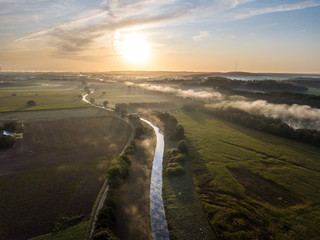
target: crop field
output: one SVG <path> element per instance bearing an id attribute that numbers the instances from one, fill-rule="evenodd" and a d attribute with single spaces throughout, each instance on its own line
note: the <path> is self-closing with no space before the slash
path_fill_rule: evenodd
<path id="1" fill-rule="evenodd" d="M 105 179 L 105 172 L 112 158 L 120 153 L 126 144 L 132 131 L 128 124 L 116 118 L 103 116 L 103 117 L 72 118 L 43 121 L 28 121 L 23 124 L 24 139 L 18 140 L 13 149 L 1 152 L 0 159 L 0 196 L 0 239 L 25 239 L 47 233 L 52 231 L 53 226 L 61 217 L 66 216 L 70 217 L 82 214 L 88 215 Z"/>
<path id="2" fill-rule="evenodd" d="M 106 83 L 102 84 L 93 84 L 92 87 L 97 91 L 90 95 L 90 97 L 94 98 L 97 103 L 102 105 L 103 101 L 107 100 L 109 103 L 109 107 L 113 107 L 117 103 L 134 103 L 135 107 L 139 107 L 139 103 L 142 107 L 146 106 L 144 104 L 148 103 L 150 107 L 156 106 L 157 109 L 161 109 L 166 110 L 179 108 L 181 105 L 182 99 L 173 95 L 165 93 L 147 90 L 140 87 L 130 86 L 126 86 L 125 84 L 115 83 Z"/>
<path id="3" fill-rule="evenodd" d="M 217 236 L 223 239 L 319 239 L 320 233 L 318 225 L 320 221 L 320 149 L 312 146 L 266 134 L 230 123 L 199 112 L 177 112 L 173 114 L 185 128 L 187 137 L 194 148 L 191 152 L 192 157 L 191 166 L 195 188 L 209 220 Z"/>
<path id="4" fill-rule="evenodd" d="M 107 155 L 112 156 L 125 146 L 126 142 L 130 135 L 130 127 L 124 122 L 112 117 L 99 117 L 95 118 L 72 118 L 60 120 L 48 121 L 39 121 L 27 122 L 23 124 L 23 140 L 19 140 L 13 148 L 3 152 L 0 156 L 0 160 L 2 164 L 0 168 L 0 175 L 20 170 L 24 170 L 33 168 L 46 167 L 68 162 L 78 161 L 80 158 L 85 159 L 89 157 L 94 158 Z"/>

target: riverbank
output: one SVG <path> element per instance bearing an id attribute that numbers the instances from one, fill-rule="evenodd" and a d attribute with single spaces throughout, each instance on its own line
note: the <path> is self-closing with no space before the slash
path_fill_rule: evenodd
<path id="1" fill-rule="evenodd" d="M 216 239 L 204 213 L 200 203 L 194 191 L 189 161 L 193 161 L 189 158 L 184 165 L 185 171 L 183 175 L 169 177 L 166 173 L 166 169 L 169 162 L 169 157 L 168 150 L 177 147 L 177 141 L 173 141 L 165 137 L 165 150 L 163 160 L 163 198 L 167 220 L 171 240 L 178 239 Z"/>
<path id="2" fill-rule="evenodd" d="M 136 139 L 135 142 L 136 148 L 134 154 L 129 156 L 131 163 L 128 176 L 124 183 L 118 191 L 117 196 L 118 198 L 115 216 L 116 220 L 115 227 L 115 232 L 118 238 L 125 240 L 126 239 L 134 240 L 147 239 L 152 239 L 150 220 L 150 201 L 149 197 L 150 189 L 150 181 L 153 159 L 156 142 L 155 134 L 152 128 L 147 124 L 143 122 L 143 127 L 145 130 L 144 136 L 140 139 Z"/>

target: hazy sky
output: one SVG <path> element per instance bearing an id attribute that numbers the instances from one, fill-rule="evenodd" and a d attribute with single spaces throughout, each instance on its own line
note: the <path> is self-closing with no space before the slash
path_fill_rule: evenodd
<path id="1" fill-rule="evenodd" d="M 230 71 L 284 72 L 320 73 L 320 0 L 305 1 L 301 0 L 178 0 L 112 0 L 106 1 L 90 0 L 0 0 L 0 67 L 4 70 L 81 71 L 144 70 Z"/>

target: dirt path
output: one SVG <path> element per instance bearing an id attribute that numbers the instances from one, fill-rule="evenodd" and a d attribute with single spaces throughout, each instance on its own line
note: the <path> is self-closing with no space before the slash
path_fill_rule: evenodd
<path id="1" fill-rule="evenodd" d="M 131 166 L 129 169 L 129 175 L 124 184 L 119 191 L 119 197 L 116 212 L 116 227 L 115 231 L 117 236 L 121 239 L 139 240 L 152 239 L 151 234 L 150 214 L 149 211 L 150 210 L 149 203 L 150 181 L 154 151 L 156 143 L 155 135 L 152 129 L 146 125 L 150 130 L 150 136 L 145 139 L 137 141 L 137 146 L 135 154 L 131 158 Z"/>

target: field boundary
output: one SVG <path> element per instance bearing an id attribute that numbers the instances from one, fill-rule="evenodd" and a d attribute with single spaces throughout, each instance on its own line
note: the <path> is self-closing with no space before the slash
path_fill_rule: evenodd
<path id="1" fill-rule="evenodd" d="M 73 109 L 90 108 L 94 106 L 87 105 L 89 106 L 84 105 L 82 106 L 76 107 L 56 108 L 48 108 L 38 109 L 22 110 L 17 110 L 13 111 L 11 110 L 5 111 L 7 110 L 1 111 L 0 110 L 0 114 L 3 113 L 11 113 L 24 112 L 41 111 L 48 111 L 53 110 L 51 111 L 58 110 L 64 110 Z"/>

